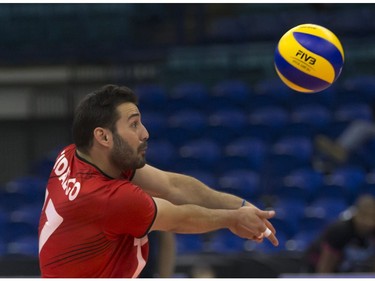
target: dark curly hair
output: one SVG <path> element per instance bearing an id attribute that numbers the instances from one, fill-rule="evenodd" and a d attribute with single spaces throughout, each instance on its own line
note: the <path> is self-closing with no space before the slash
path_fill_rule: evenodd
<path id="1" fill-rule="evenodd" d="M 138 99 L 132 90 L 124 86 L 120 86 L 109 84 L 96 91 L 90 93 L 80 102 L 75 111 L 72 129 L 73 140 L 79 150 L 80 150 L 86 154 L 93 144 L 93 132 L 96 127 L 108 128 L 114 133 L 116 130 L 115 124 L 120 117 L 118 111 L 116 110 L 119 105 L 129 102 L 138 105 Z"/>

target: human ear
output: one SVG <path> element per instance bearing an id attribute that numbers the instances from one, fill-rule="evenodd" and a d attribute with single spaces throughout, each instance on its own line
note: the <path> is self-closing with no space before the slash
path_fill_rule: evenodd
<path id="1" fill-rule="evenodd" d="M 95 138 L 97 142 L 101 143 L 103 145 L 107 146 L 108 144 L 109 138 L 109 134 L 106 129 L 100 127 L 96 127 L 94 131 L 94 138 Z"/>

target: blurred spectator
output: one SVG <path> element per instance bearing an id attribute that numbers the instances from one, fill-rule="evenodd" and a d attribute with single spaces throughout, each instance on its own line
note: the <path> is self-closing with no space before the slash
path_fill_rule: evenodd
<path id="1" fill-rule="evenodd" d="M 148 239 L 150 240 L 150 244 L 148 261 L 145 267 L 141 273 L 139 277 L 142 278 L 172 278 L 175 270 L 175 257 L 176 253 L 175 238 L 174 233 L 168 232 L 157 231 L 153 231 L 148 234 Z"/>
<path id="2" fill-rule="evenodd" d="M 315 273 L 359 272 L 375 272 L 375 196 L 365 194 L 359 197 L 354 205 L 345 212 L 342 217 L 327 227 L 320 237 L 315 240 L 306 251 L 304 271 Z"/>
<path id="3" fill-rule="evenodd" d="M 318 135 L 315 139 L 315 146 L 318 152 L 324 156 L 328 157 L 323 160 L 324 157 L 318 157 L 314 163 L 316 169 L 326 172 L 332 170 L 335 166 L 347 163 L 351 154 L 356 151 L 368 141 L 375 138 L 375 122 L 363 119 L 358 119 L 351 122 L 336 139 L 332 139 L 324 135 Z M 375 119 L 375 104 L 372 104 L 371 108 L 372 118 Z"/>

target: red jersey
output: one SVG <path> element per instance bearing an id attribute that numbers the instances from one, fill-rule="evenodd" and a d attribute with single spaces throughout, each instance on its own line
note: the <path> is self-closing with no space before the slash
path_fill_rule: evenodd
<path id="1" fill-rule="evenodd" d="M 77 155 L 75 145 L 69 145 L 59 155 L 52 170 L 47 186 L 46 195 L 39 226 L 39 250 L 40 266 L 42 277 L 52 278 L 81 277 L 87 278 L 96 277 L 100 278 L 121 277 L 126 278 L 137 277 L 145 265 L 148 255 L 148 243 L 147 234 L 156 216 L 156 205 L 151 197 L 130 181 L 135 171 L 123 172 L 123 179 L 114 179 L 106 175 L 97 168 Z"/>

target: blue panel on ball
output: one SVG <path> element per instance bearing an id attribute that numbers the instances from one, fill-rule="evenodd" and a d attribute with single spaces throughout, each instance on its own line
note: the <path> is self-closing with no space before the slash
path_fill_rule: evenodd
<path id="1" fill-rule="evenodd" d="M 305 89 L 317 91 L 322 90 L 328 88 L 331 84 L 323 80 L 309 75 L 299 70 L 292 65 L 287 62 L 281 55 L 276 47 L 275 54 L 275 64 L 280 73 L 288 80 L 293 83 Z"/>
<path id="2" fill-rule="evenodd" d="M 335 73 L 335 78 L 337 78 L 340 74 L 343 63 L 343 58 L 340 52 L 335 45 L 323 38 L 314 35 L 303 33 L 297 32 L 293 32 L 294 37 L 300 45 L 309 50 L 313 53 L 325 58 L 331 63 L 334 69 Z"/>

